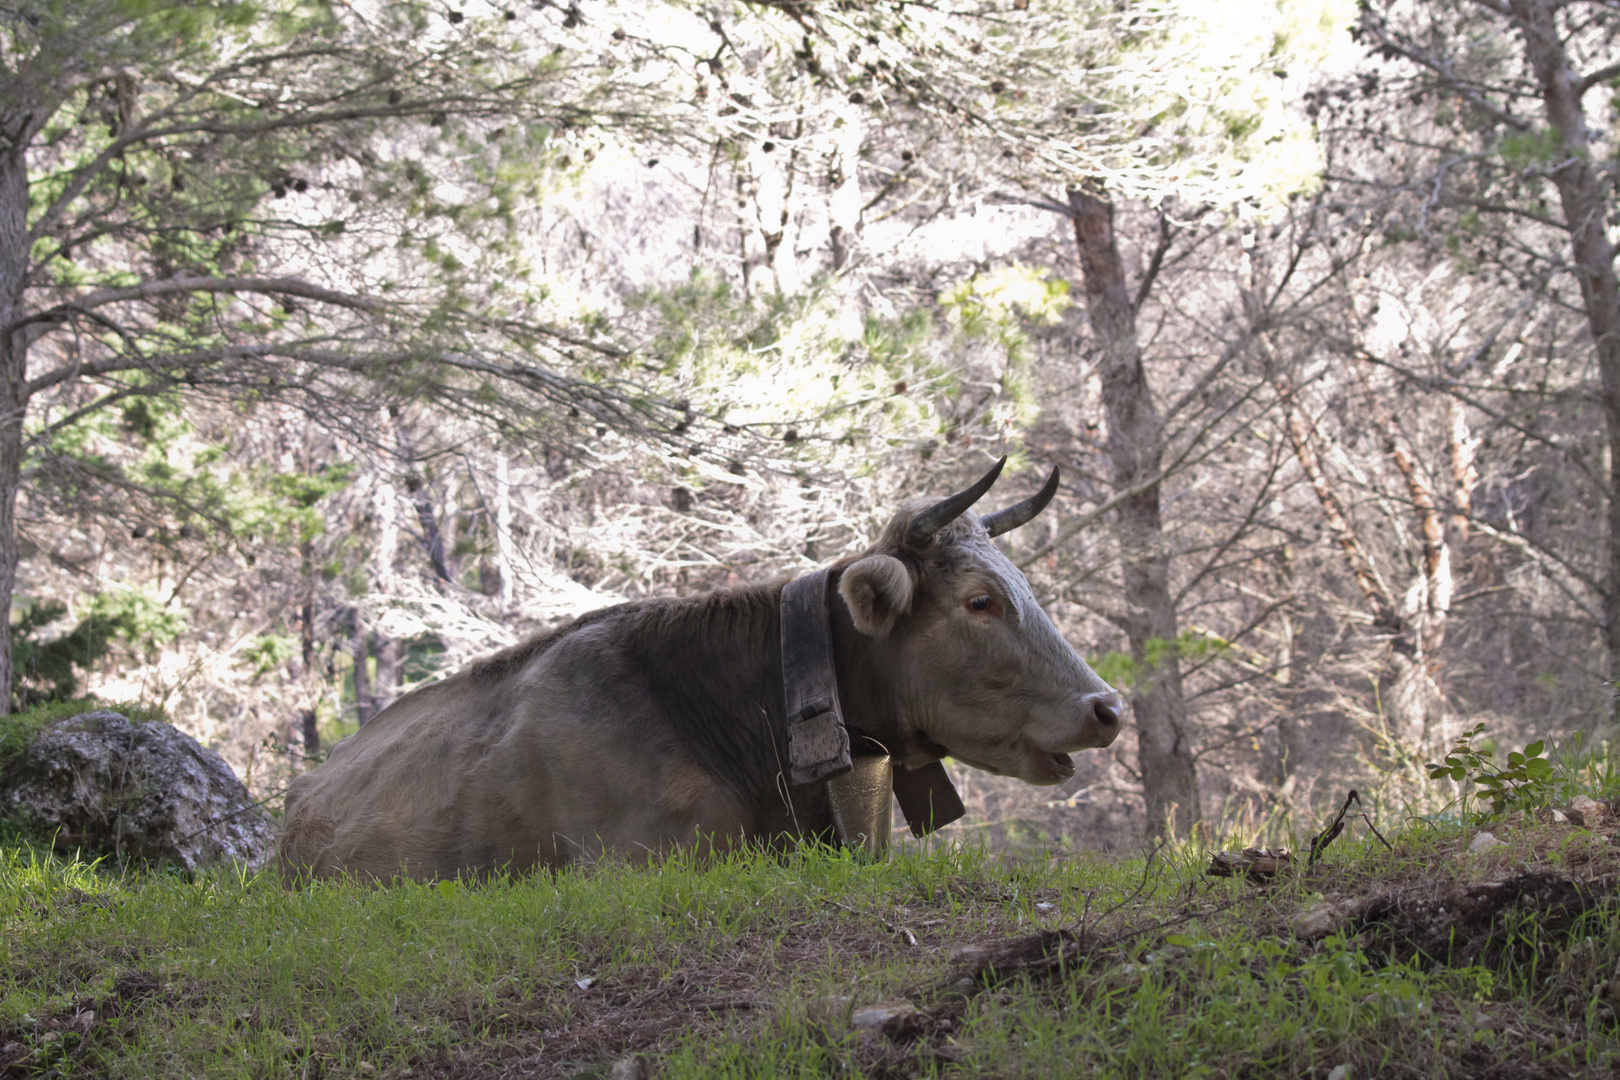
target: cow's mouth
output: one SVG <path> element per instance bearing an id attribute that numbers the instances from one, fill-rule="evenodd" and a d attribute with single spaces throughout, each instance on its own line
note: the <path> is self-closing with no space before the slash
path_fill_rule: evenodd
<path id="1" fill-rule="evenodd" d="M 1047 751 L 1032 747 L 1029 751 L 1028 756 L 1032 769 L 1032 778 L 1034 783 L 1057 783 L 1072 777 L 1075 770 L 1073 759 L 1068 753 Z"/>

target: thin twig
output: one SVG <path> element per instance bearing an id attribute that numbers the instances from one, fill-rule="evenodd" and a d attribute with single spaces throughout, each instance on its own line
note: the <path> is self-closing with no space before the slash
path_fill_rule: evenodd
<path id="1" fill-rule="evenodd" d="M 1376 829 L 1364 805 L 1355 789 L 1350 789 L 1337 815 L 1328 827 L 1312 838 L 1308 868 L 1314 867 L 1325 849 L 1343 830 L 1343 819 L 1353 803 L 1360 807 L 1360 815 L 1373 833 L 1387 849 L 1393 853 L 1394 849 L 1387 839 Z"/>
<path id="2" fill-rule="evenodd" d="M 1103 919 L 1120 910 L 1140 897 L 1146 889 L 1153 864 L 1168 842 L 1168 838 L 1160 836 L 1157 844 L 1149 854 L 1145 863 L 1142 878 L 1135 890 L 1113 906 L 1097 917 Z"/>
<path id="3" fill-rule="evenodd" d="M 1360 815 L 1363 819 L 1374 836 L 1378 838 L 1391 853 L 1394 853 L 1394 849 L 1387 839 L 1385 839 L 1373 823 L 1369 815 L 1363 810 Z"/>
<path id="4" fill-rule="evenodd" d="M 1337 815 L 1325 829 L 1312 838 L 1308 863 L 1308 869 L 1315 866 L 1326 846 L 1339 836 L 1343 830 L 1343 820 L 1353 802 L 1359 803 L 1359 797 L 1355 789 L 1350 789 Z"/>
<path id="5" fill-rule="evenodd" d="M 247 811 L 256 808 L 265 804 L 289 790 L 290 785 L 272 793 L 261 800 L 238 809 L 213 820 L 196 830 L 179 839 L 176 844 L 182 844 L 206 831 Z"/>

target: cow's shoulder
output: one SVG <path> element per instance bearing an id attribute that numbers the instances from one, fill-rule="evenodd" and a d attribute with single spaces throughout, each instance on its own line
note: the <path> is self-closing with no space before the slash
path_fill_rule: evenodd
<path id="1" fill-rule="evenodd" d="M 479 686 L 500 683 L 520 674 L 560 643 L 582 634 L 597 637 L 623 619 L 638 605 L 633 602 L 608 607 L 589 612 L 549 630 L 541 632 L 521 642 L 476 660 L 455 674 L 435 685 L 468 684 Z"/>

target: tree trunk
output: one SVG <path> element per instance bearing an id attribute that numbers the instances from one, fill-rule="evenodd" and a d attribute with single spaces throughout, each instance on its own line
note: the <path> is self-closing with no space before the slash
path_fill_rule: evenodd
<path id="1" fill-rule="evenodd" d="M 351 646 L 357 722 L 362 728 L 373 715 L 373 695 L 368 664 L 368 639 L 362 611 L 355 607 L 351 612 L 353 631 Z"/>
<path id="2" fill-rule="evenodd" d="M 377 673 L 372 692 L 373 698 L 374 715 L 386 709 L 395 699 L 399 687 L 402 652 L 400 641 L 396 638 L 379 636 L 376 652 L 377 662 Z"/>
<path id="3" fill-rule="evenodd" d="M 21 483 L 23 429 L 26 407 L 27 332 L 20 330 L 0 335 L 0 716 L 12 712 L 11 611 L 19 551 L 16 533 L 16 502 Z M 25 151 L 37 123 L 31 115 L 0 117 L 11 142 L 0 155 L 0 327 L 11 326 L 24 315 L 28 255 L 27 218 L 29 195 Z"/>
<path id="4" fill-rule="evenodd" d="M 414 447 L 404 421 L 395 413 L 397 443 L 400 455 L 407 468 L 405 483 L 421 532 L 419 539 L 436 575 L 447 583 L 453 580 L 446 556 L 445 546 L 429 490 L 424 479 L 415 469 Z"/>
<path id="5" fill-rule="evenodd" d="M 1131 654 L 1141 674 L 1131 694 L 1138 737 L 1138 754 L 1151 832 L 1167 828 L 1182 836 L 1201 818 L 1195 760 L 1189 740 L 1177 645 L 1177 616 L 1169 586 L 1170 557 L 1162 536 L 1159 486 L 1155 484 L 1120 504 L 1115 522 L 1126 604 L 1125 627 Z M 1100 190 L 1074 188 L 1066 193 L 1074 224 L 1089 321 L 1101 352 L 1100 375 L 1114 487 L 1125 491 L 1161 471 L 1164 427 L 1143 369 L 1134 310 L 1113 226 L 1113 207 Z"/>
<path id="6" fill-rule="evenodd" d="M 301 671 L 303 688 L 312 707 L 300 711 L 300 733 L 304 746 L 306 759 L 319 751 L 319 739 L 316 710 L 313 706 L 316 692 L 314 617 L 315 601 L 312 589 L 307 586 L 301 609 Z M 303 573 L 306 583 L 313 578 L 313 545 L 307 540 L 301 544 Z"/>
<path id="7" fill-rule="evenodd" d="M 1451 503 L 1452 513 L 1448 527 L 1447 542 L 1460 558 L 1466 558 L 1468 544 L 1471 533 L 1469 516 L 1472 512 L 1473 491 L 1479 479 L 1474 459 L 1479 440 L 1471 435 L 1462 403 L 1451 397 L 1448 402 L 1448 446 L 1453 482 Z"/>
<path id="8" fill-rule="evenodd" d="M 376 593 L 386 596 L 392 593 L 396 580 L 394 561 L 399 543 L 398 492 L 392 483 L 381 481 L 374 494 L 374 508 L 379 522 L 376 548 L 372 565 L 372 579 Z M 371 716 L 375 716 L 391 704 L 399 682 L 398 672 L 400 652 L 400 643 L 378 628 L 375 632 L 376 679 L 371 686 Z"/>
<path id="9" fill-rule="evenodd" d="M 1402 636 L 1392 642 L 1392 662 L 1396 673 L 1391 687 L 1389 711 L 1403 747 L 1416 750 L 1421 759 L 1442 748 L 1445 740 L 1445 705 L 1438 678 L 1438 655 L 1446 634 L 1453 587 L 1452 562 L 1444 521 L 1432 489 L 1392 412 L 1363 375 L 1368 411 L 1382 430 L 1385 449 L 1405 481 L 1411 503 L 1418 516 L 1423 543 L 1423 563 L 1420 572 L 1421 590 L 1411 589 L 1401 612 Z"/>
<path id="10" fill-rule="evenodd" d="M 318 727 L 317 713 L 315 709 L 306 709 L 301 711 L 302 740 L 306 759 L 312 758 L 319 753 L 321 744 Z"/>
<path id="11" fill-rule="evenodd" d="M 837 135 L 828 173 L 833 185 L 828 200 L 828 212 L 833 271 L 842 271 L 847 264 L 860 229 L 862 210 L 861 190 L 859 180 L 860 154 L 863 138 L 863 107 L 848 105 L 839 110 Z"/>
<path id="12" fill-rule="evenodd" d="M 1287 435 L 1322 510 L 1324 521 L 1369 607 L 1374 629 L 1388 642 L 1387 680 L 1381 698 L 1382 715 L 1389 719 L 1395 742 L 1407 753 L 1426 751 L 1443 732 L 1440 695 L 1428 668 L 1431 655 L 1443 638 L 1451 590 L 1450 564 L 1441 519 L 1432 495 L 1393 419 L 1368 389 L 1367 408 L 1383 431 L 1386 447 L 1408 484 L 1410 496 L 1419 513 L 1425 543 L 1421 598 L 1416 610 L 1406 610 L 1372 560 L 1323 466 L 1316 445 L 1321 436 L 1294 395 L 1292 381 L 1280 372 L 1271 378 L 1282 408 Z"/>
<path id="13" fill-rule="evenodd" d="M 1573 261 L 1597 355 L 1610 458 L 1603 606 L 1604 636 L 1608 679 L 1620 677 L 1620 287 L 1615 268 L 1616 251 L 1604 230 L 1609 188 L 1600 171 L 1595 169 L 1581 99 L 1587 88 L 1573 70 L 1555 16 L 1560 5 L 1550 0 L 1510 0 L 1511 11 L 1519 27 L 1525 55 L 1536 73 L 1548 122 L 1559 138 L 1558 165 L 1550 174 L 1559 195 L 1563 218 L 1570 231 Z M 1611 704 L 1611 722 L 1620 723 L 1620 695 Z"/>
<path id="14" fill-rule="evenodd" d="M 509 606 L 515 601 L 515 556 L 513 538 L 513 522 L 508 457 L 502 452 L 496 459 L 494 523 L 495 536 L 500 575 L 499 596 L 503 606 Z"/>

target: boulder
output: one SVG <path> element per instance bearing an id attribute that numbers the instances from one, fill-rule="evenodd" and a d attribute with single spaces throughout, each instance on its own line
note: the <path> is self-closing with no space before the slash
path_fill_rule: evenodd
<path id="1" fill-rule="evenodd" d="M 171 725 L 157 721 L 134 723 L 119 713 L 102 710 L 77 715 L 46 728 L 0 783 L 0 816 L 13 819 L 43 840 L 54 838 L 57 848 L 79 848 L 90 854 L 175 864 L 190 872 L 223 860 L 257 868 L 272 852 L 274 829 L 268 818 L 254 806 L 252 796 L 223 759 Z"/>

